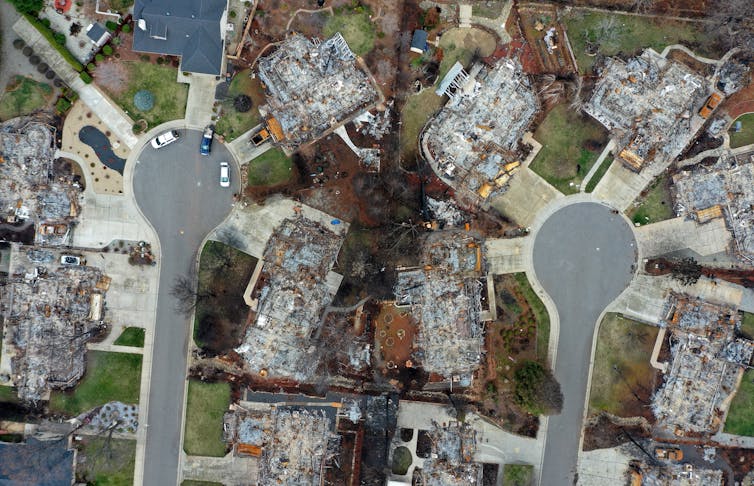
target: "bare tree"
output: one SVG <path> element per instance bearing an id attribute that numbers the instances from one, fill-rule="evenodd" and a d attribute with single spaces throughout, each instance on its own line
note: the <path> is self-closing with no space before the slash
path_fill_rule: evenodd
<path id="1" fill-rule="evenodd" d="M 654 0 L 634 0 L 632 8 L 635 12 L 644 13 L 652 9 L 655 3 Z"/>
<path id="2" fill-rule="evenodd" d="M 584 102 L 582 96 L 583 81 L 581 77 L 577 75 L 572 85 L 571 101 L 569 105 L 570 109 L 576 112 L 581 112 L 582 108 L 583 110 Z"/>
<path id="3" fill-rule="evenodd" d="M 186 315 L 190 315 L 199 303 L 205 301 L 215 295 L 209 290 L 199 291 L 195 277 L 187 275 L 183 275 L 175 278 L 173 285 L 170 291 L 170 295 L 176 299 L 176 310 Z"/>

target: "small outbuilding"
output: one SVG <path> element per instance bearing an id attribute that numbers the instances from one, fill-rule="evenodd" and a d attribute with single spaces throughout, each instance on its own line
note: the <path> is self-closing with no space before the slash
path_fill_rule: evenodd
<path id="1" fill-rule="evenodd" d="M 97 23 L 93 23 L 88 26 L 86 30 L 87 36 L 96 47 L 101 47 L 109 41 L 111 35 L 101 24 Z"/>
<path id="2" fill-rule="evenodd" d="M 428 34 L 426 30 L 418 29 L 414 31 L 412 38 L 410 50 L 419 54 L 423 54 L 428 48 L 427 39 L 428 41 Z"/>

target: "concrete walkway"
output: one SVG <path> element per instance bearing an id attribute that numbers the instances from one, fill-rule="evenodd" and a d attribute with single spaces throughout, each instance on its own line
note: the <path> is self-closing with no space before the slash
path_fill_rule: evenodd
<path id="1" fill-rule="evenodd" d="M 615 142 L 612 138 L 605 147 L 600 155 L 586 176 L 583 180 L 580 185 L 580 191 L 584 192 L 591 179 L 594 175 L 599 169 L 609 154 L 615 147 Z M 609 162 L 612 163 L 612 160 Z"/>
<path id="2" fill-rule="evenodd" d="M 634 229 L 642 258 L 650 258 L 657 257 L 685 249 L 689 249 L 703 256 L 707 256 L 725 252 L 732 238 L 723 218 L 718 218 L 703 224 L 680 217 L 638 227 Z"/>
<path id="3" fill-rule="evenodd" d="M 523 167 L 511 179 L 508 190 L 503 194 L 492 198 L 488 204 L 509 217 L 522 227 L 529 227 L 541 211 L 556 200 L 561 199 L 565 196 L 528 167 Z"/>
<path id="4" fill-rule="evenodd" d="M 234 156 L 239 164 L 240 165 L 244 165 L 274 147 L 271 142 L 266 142 L 258 146 L 256 146 L 250 142 L 251 136 L 262 128 L 261 123 L 225 145 Z"/>
<path id="5" fill-rule="evenodd" d="M 95 86 L 91 84 L 86 84 L 80 79 L 79 75 L 48 42 L 23 16 L 13 26 L 14 31 L 30 46 L 34 49 L 35 53 L 46 62 L 65 83 L 78 93 L 81 100 L 101 119 L 106 121 L 111 131 L 130 148 L 136 147 L 139 139 L 132 132 L 133 121 L 104 94 Z"/>
<path id="6" fill-rule="evenodd" d="M 186 479 L 213 482 L 221 481 L 225 486 L 238 486 L 252 484 L 257 484 L 258 479 L 259 459 L 252 457 L 234 457 L 232 453 L 220 458 L 214 457 L 192 456 L 182 453 L 183 459 L 183 477 Z"/>
<path id="7" fill-rule="evenodd" d="M 512 0 L 506 0 L 501 13 L 498 17 L 494 19 L 478 16 L 472 16 L 470 22 L 473 26 L 474 24 L 483 26 L 492 30 L 497 34 L 500 39 L 498 44 L 505 44 L 511 42 L 511 37 L 505 29 L 505 25 L 510 14 L 513 4 Z"/>
<path id="8" fill-rule="evenodd" d="M 203 129 L 212 122 L 213 110 L 213 106 L 215 98 L 215 90 L 218 83 L 215 76 L 211 76 L 198 74 L 193 74 L 188 77 L 189 87 L 185 119 L 186 126 L 190 128 Z M 187 78 L 181 75 L 178 82 L 182 81 Z"/>
<path id="9" fill-rule="evenodd" d="M 520 238 L 513 238 L 489 239 L 485 241 L 485 253 L 488 264 L 488 274 L 503 274 L 523 272 L 527 270 L 525 255 L 527 249 L 531 244 L 531 237 L 522 237 Z"/>

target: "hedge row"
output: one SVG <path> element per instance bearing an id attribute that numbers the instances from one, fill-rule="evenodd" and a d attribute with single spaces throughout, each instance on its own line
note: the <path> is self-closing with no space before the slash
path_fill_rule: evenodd
<path id="1" fill-rule="evenodd" d="M 42 34 L 52 47 L 54 47 L 71 66 L 71 67 L 80 73 L 84 68 L 84 67 L 65 46 L 59 43 L 60 34 L 53 31 L 44 24 L 40 19 L 29 14 L 24 14 L 25 18 Z M 56 38 L 56 33 L 59 36 Z"/>

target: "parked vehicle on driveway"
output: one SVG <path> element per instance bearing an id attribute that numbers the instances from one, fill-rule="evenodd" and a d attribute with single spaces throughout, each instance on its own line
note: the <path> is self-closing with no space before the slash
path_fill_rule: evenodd
<path id="1" fill-rule="evenodd" d="M 180 134 L 177 130 L 173 130 L 163 133 L 152 139 L 151 144 L 156 150 L 176 141 L 180 138 Z"/>
<path id="2" fill-rule="evenodd" d="M 230 187 L 230 175 L 229 164 L 226 162 L 220 162 L 220 186 L 225 188 Z"/>
<path id="3" fill-rule="evenodd" d="M 214 128 L 211 124 L 205 128 L 202 138 L 200 146 L 200 151 L 201 155 L 205 155 L 205 156 L 209 155 L 211 150 L 211 146 L 214 134 Z"/>

